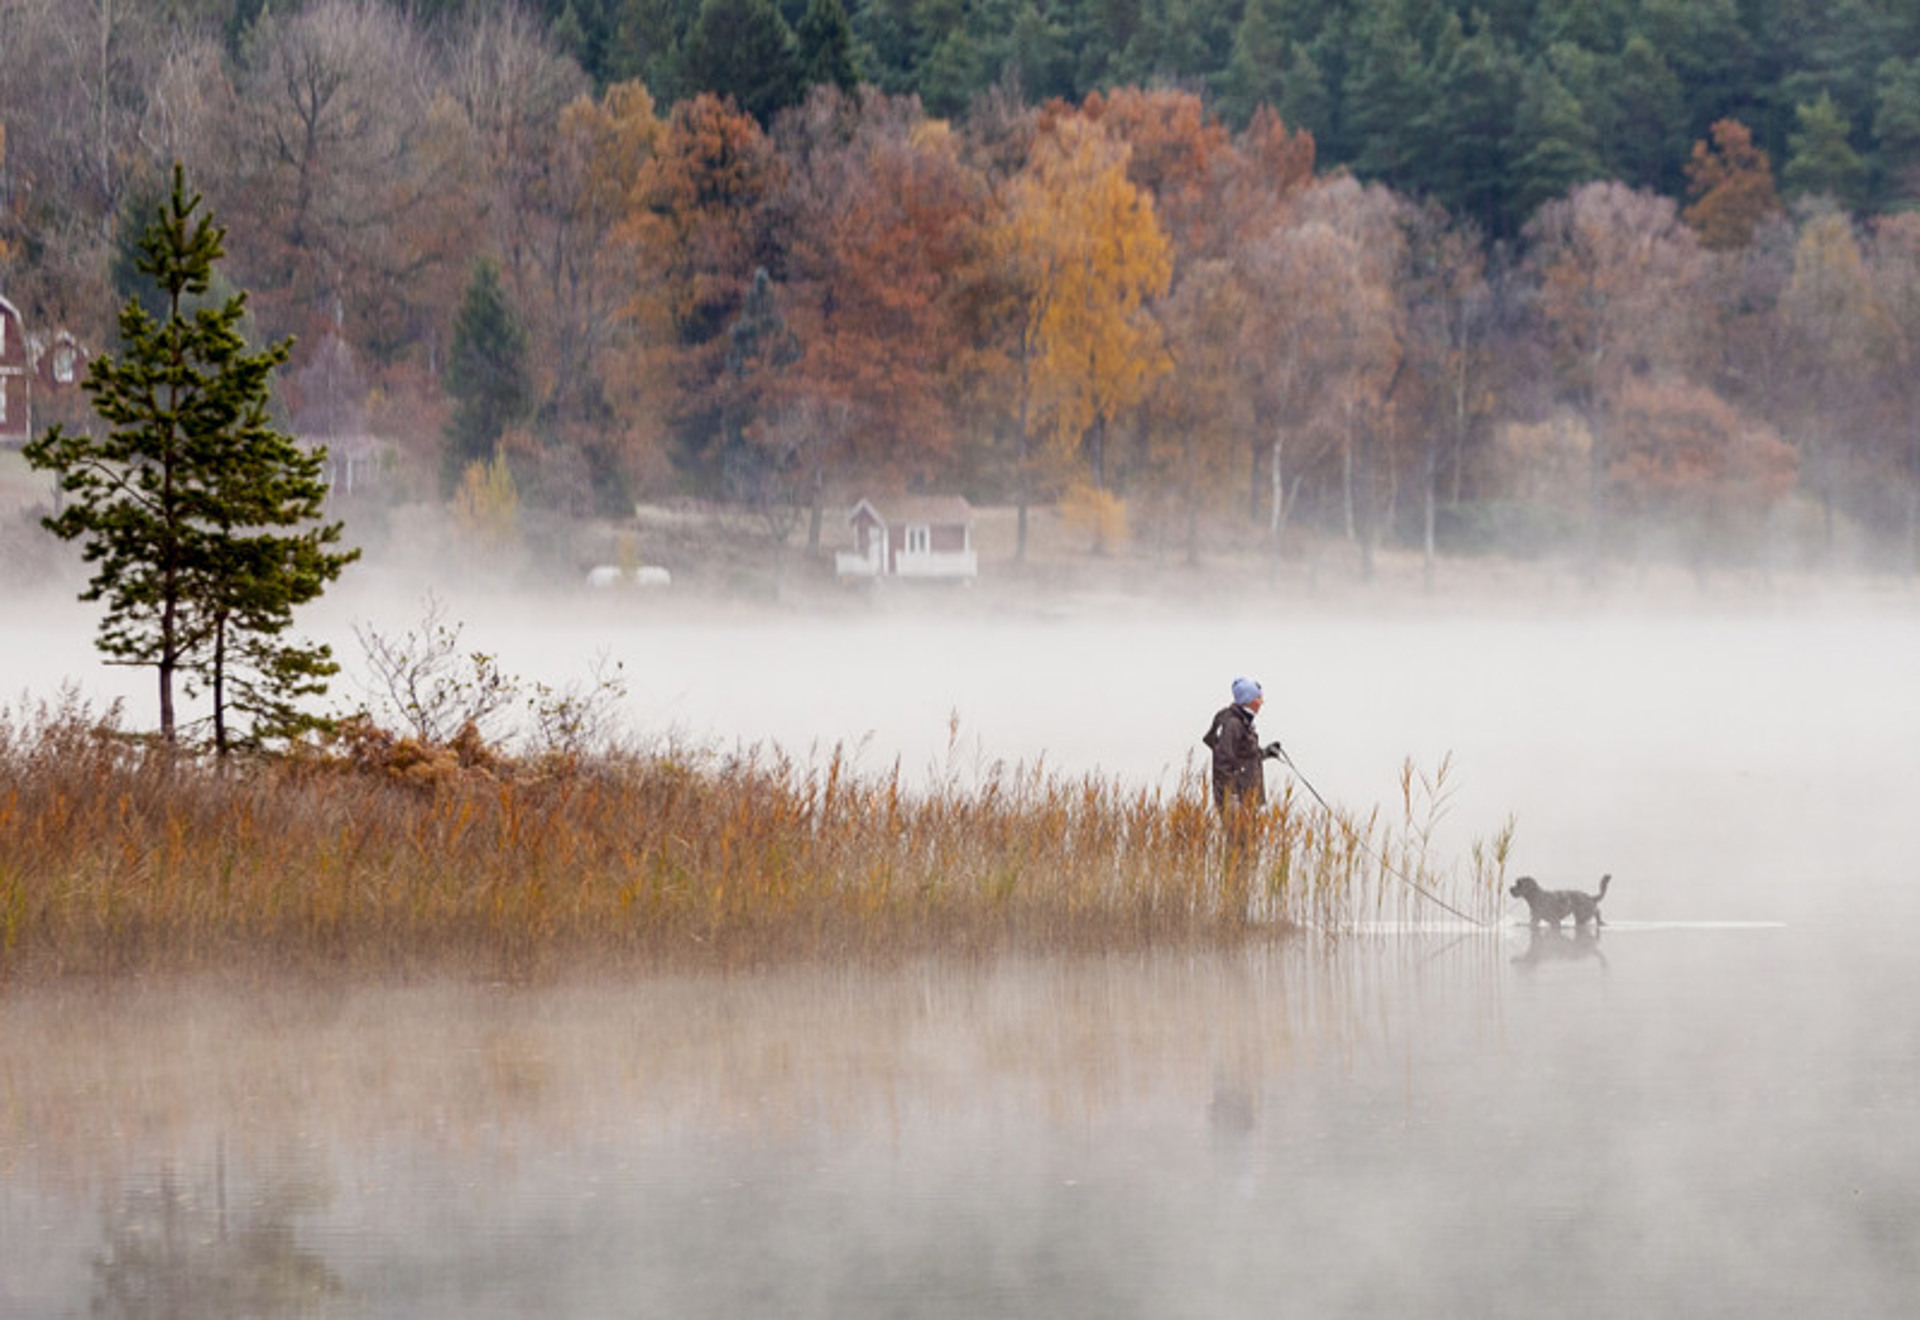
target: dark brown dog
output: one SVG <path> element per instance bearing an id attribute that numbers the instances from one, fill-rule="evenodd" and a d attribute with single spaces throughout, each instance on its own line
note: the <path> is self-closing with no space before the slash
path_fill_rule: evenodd
<path id="1" fill-rule="evenodd" d="M 1589 894 L 1574 890 L 1545 890 L 1530 876 L 1519 877 L 1508 890 L 1512 896 L 1524 899 L 1530 906 L 1530 926 L 1551 925 L 1557 929 L 1565 918 L 1572 916 L 1577 927 L 1605 925 L 1600 915 L 1598 905 L 1605 895 L 1611 878 L 1610 874 L 1602 876 L 1597 893 Z"/>

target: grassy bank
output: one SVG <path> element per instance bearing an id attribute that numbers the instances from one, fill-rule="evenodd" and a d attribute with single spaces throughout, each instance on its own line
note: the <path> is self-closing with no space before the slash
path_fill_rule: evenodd
<path id="1" fill-rule="evenodd" d="M 896 775 L 855 777 L 838 757 L 804 767 L 775 751 L 731 757 L 681 750 L 511 761 L 470 739 L 432 748 L 369 729 L 296 755 L 221 767 L 165 754 L 72 699 L 0 718 L 0 978 L 248 966 L 533 977 L 595 967 L 735 967 L 810 960 L 884 960 L 927 952 L 1078 951 L 1235 942 L 1303 929 L 1336 930 L 1357 921 L 1440 916 L 1408 881 L 1481 918 L 1498 912 L 1502 845 L 1475 849 L 1470 876 L 1435 873 L 1424 843 L 1445 789 L 1408 773 L 1398 821 L 1352 817 L 1285 795 L 1230 838 L 1197 783 L 1166 790 L 992 768 L 968 785 L 909 792 Z"/>

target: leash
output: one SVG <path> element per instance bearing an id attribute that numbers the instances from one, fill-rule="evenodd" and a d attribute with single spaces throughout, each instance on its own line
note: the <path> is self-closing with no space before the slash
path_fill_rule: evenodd
<path id="1" fill-rule="evenodd" d="M 1369 847 L 1369 852 L 1381 867 L 1421 896 L 1453 915 L 1481 929 L 1493 929 L 1496 923 L 1479 919 L 1462 911 L 1410 878 L 1391 863 L 1383 852 Z M 1292 760 L 1283 746 L 1277 740 L 1272 744 L 1279 758 L 1333 820 L 1338 821 L 1352 840 L 1358 841 L 1358 835 L 1339 814 Z"/>

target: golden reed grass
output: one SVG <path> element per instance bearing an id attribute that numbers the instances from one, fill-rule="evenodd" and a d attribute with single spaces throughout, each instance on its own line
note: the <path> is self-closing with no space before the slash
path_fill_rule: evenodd
<path id="1" fill-rule="evenodd" d="M 820 959 L 888 959 L 928 952 L 1085 951 L 1233 941 L 1424 915 L 1409 880 L 1481 915 L 1497 912 L 1504 837 L 1459 881 L 1433 874 L 1410 776 L 1401 828 L 1305 805 L 1289 791 L 1233 829 L 1222 825 L 1199 782 L 1167 790 L 992 767 L 973 784 L 910 792 L 898 775 L 856 776 L 839 753 L 806 768 L 774 750 L 726 756 L 677 750 L 509 761 L 468 738 L 428 748 L 363 727 L 322 749 L 222 766 L 162 752 L 72 699 L 0 716 L 0 977 L 240 966 L 459 971 L 516 978 L 621 964 L 734 967 Z"/>

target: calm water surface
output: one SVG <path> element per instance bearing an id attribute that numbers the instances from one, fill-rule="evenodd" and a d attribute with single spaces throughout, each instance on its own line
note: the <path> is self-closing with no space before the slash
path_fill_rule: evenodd
<path id="1" fill-rule="evenodd" d="M 1533 942 L 1522 933 L 1303 941 L 1251 952 L 524 990 L 451 985 L 300 994 L 171 985 L 9 994 L 0 1060 L 0 1315 L 682 1316 L 1903 1314 L 1920 1293 L 1920 986 L 1900 944 L 1844 929 L 1781 929 L 1616 929 L 1594 944 Z"/>
<path id="2" fill-rule="evenodd" d="M 1522 929 L 1302 939 L 1244 952 L 510 988 L 456 984 L 309 989 L 166 984 L 0 990 L 0 1316 L 704 1317 L 1905 1315 L 1920 1296 L 1920 811 L 1920 621 L 1880 617 L 1428 625 L 1331 620 L 1173 629 L 1132 622 L 974 637 L 986 666 L 949 661 L 961 624 L 894 632 L 879 622 L 774 634 L 666 629 L 629 634 L 641 702 L 699 732 L 734 719 L 787 741 L 865 726 L 872 758 L 938 759 L 953 706 L 994 756 L 1045 755 L 1145 779 L 1178 772 L 1228 670 L 1261 671 L 1278 695 L 1268 715 L 1320 788 L 1350 803 L 1389 799 L 1399 758 L 1456 753 L 1461 775 L 1443 842 L 1519 817 L 1516 868 L 1582 887 L 1612 870 L 1611 928 L 1597 942 L 1533 940 Z M 543 642 L 577 655 L 608 634 L 584 628 Z"/>

